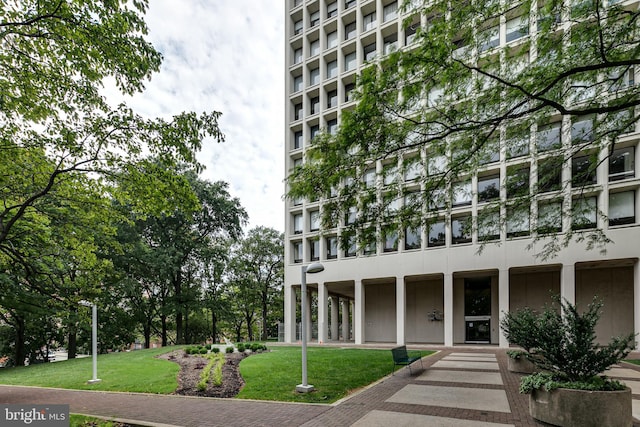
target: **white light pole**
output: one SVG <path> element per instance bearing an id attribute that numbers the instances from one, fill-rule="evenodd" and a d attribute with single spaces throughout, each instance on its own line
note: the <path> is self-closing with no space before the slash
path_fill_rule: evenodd
<path id="1" fill-rule="evenodd" d="M 92 348 L 93 370 L 93 378 L 87 381 L 87 383 L 91 384 L 100 382 L 101 380 L 97 378 L 97 304 L 83 300 L 78 303 L 84 306 L 92 308 Z"/>
<path id="2" fill-rule="evenodd" d="M 307 393 L 313 391 L 314 387 L 308 384 L 307 375 L 307 336 L 306 338 L 307 326 L 306 299 L 306 275 L 307 273 L 311 274 L 320 272 L 324 270 L 324 267 L 321 263 L 317 262 L 309 265 L 301 267 L 301 329 L 302 351 L 302 384 L 296 385 L 296 391 L 302 393 Z"/>

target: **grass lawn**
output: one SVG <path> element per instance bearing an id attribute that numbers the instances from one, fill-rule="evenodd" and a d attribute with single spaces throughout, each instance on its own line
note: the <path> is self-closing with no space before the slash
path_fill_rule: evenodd
<path id="1" fill-rule="evenodd" d="M 301 383 L 301 347 L 270 347 L 270 352 L 253 355 L 240 363 L 240 370 L 246 384 L 237 397 L 245 399 L 254 399 L 301 402 L 332 403 L 346 396 L 351 392 L 367 385 L 391 373 L 393 364 L 390 350 L 378 350 L 325 347 L 309 347 L 307 356 L 308 376 L 308 383 L 315 387 L 315 391 L 307 394 L 295 393 L 295 386 Z M 421 351 L 424 356 L 432 353 L 432 351 Z"/>
<path id="2" fill-rule="evenodd" d="M 393 364 L 390 350 L 357 349 L 330 347 L 308 347 L 308 379 L 317 391 L 305 394 L 296 393 L 295 388 L 301 381 L 301 347 L 272 346 L 268 352 L 253 355 L 241 361 L 240 370 L 246 384 L 237 398 L 300 402 L 331 403 L 391 373 Z M 85 358 L 21 367 L 0 369 L 0 384 L 51 387 L 70 389 L 157 393 L 170 395 L 177 387 L 178 364 L 165 360 L 156 359 L 154 356 L 172 351 L 180 347 L 167 347 L 132 352 L 107 354 L 98 356 L 98 377 L 103 381 L 95 384 L 86 383 L 92 376 L 92 358 Z M 434 352 L 422 351 L 425 356 Z"/>
<path id="3" fill-rule="evenodd" d="M 166 347 L 163 348 L 99 355 L 97 359 L 98 377 L 102 382 L 94 384 L 85 383 L 93 376 L 91 357 L 70 360 L 51 363 L 38 364 L 25 367 L 5 368 L 0 369 L 0 384 L 11 385 L 40 386 L 70 389 L 137 392 L 168 394 L 174 391 L 177 387 L 176 377 L 179 371 L 179 365 L 165 360 L 156 359 L 154 356 L 172 351 L 179 347 Z"/>

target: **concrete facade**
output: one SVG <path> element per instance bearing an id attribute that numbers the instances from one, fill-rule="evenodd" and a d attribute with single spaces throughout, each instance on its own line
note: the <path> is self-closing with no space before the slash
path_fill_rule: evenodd
<path id="1" fill-rule="evenodd" d="M 419 230 L 419 246 L 410 245 L 401 233 L 395 245 L 388 247 L 380 241 L 372 252 L 360 249 L 354 253 L 335 247 L 335 240 L 342 229 L 320 230 L 318 220 L 323 201 L 286 200 L 285 208 L 285 342 L 298 342 L 301 266 L 318 260 L 326 267 L 323 272 L 306 276 L 311 297 L 306 302 L 312 314 L 309 335 L 319 342 L 340 341 L 356 343 L 441 344 L 448 346 L 467 343 L 509 346 L 499 329 L 499 320 L 504 312 L 527 306 L 538 309 L 551 302 L 551 294 L 557 294 L 583 307 L 596 295 L 605 301 L 604 313 L 597 331 L 599 341 L 608 341 L 611 336 L 640 331 L 640 224 L 638 220 L 640 180 L 636 165 L 640 164 L 637 129 L 624 136 L 619 145 L 631 159 L 623 179 L 614 175 L 605 160 L 598 166 L 596 183 L 588 189 L 598 208 L 613 218 L 608 206 L 624 204 L 625 220 L 614 223 L 599 215 L 596 224 L 614 242 L 607 246 L 606 253 L 586 249 L 585 243 L 572 243 L 555 258 L 544 262 L 537 256 L 545 242 L 533 243 L 531 235 L 535 231 L 537 203 L 533 201 L 527 230 L 515 238 L 502 226 L 495 243 L 488 243 L 480 253 L 478 230 L 473 230 L 470 242 L 458 243 L 452 239 L 452 220 L 467 215 L 477 217 L 484 207 L 477 195 L 478 182 L 486 176 L 506 176 L 507 166 L 525 165 L 531 169 L 531 186 L 535 185 L 537 166 L 547 155 L 536 151 L 534 134 L 528 153 L 516 159 L 506 159 L 504 148 L 494 163 L 484 166 L 471 179 L 472 196 L 469 203 L 439 213 L 444 225 L 444 241 L 433 246 L 429 230 Z M 342 112 L 355 106 L 348 96 L 357 74 L 365 62 L 392 49 L 410 48 L 413 30 L 426 18 L 414 16 L 415 26 L 405 28 L 401 22 L 409 16 L 401 14 L 390 0 L 286 0 L 286 133 L 285 156 L 286 174 L 303 160 L 311 139 L 319 129 L 333 131 L 339 122 Z M 559 195 L 570 205 L 573 195 L 570 184 Z M 569 118 L 559 118 L 560 133 L 568 134 Z M 571 180 L 570 165 L 562 170 L 563 181 Z M 379 161 L 371 166 L 379 173 L 388 166 Z M 418 185 L 400 174 L 397 179 L 405 179 L 407 188 Z M 572 225 L 565 219 L 558 227 L 567 231 Z M 500 183 L 501 197 L 506 197 L 504 186 Z M 506 43 L 502 30 L 501 43 Z M 418 153 L 424 160 L 425 151 Z"/>

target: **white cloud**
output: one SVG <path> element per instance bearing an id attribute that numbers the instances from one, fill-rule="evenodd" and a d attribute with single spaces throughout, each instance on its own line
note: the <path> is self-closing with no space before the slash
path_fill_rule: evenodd
<path id="1" fill-rule="evenodd" d="M 282 146 L 284 139 L 284 74 L 284 6 L 281 1 L 265 0 L 181 0 L 152 0 L 146 18 L 150 31 L 148 38 L 165 57 L 160 72 L 148 82 L 145 91 L 127 102 L 139 113 L 150 116 L 169 116 L 186 110 L 203 111 L 219 111 L 223 113 L 220 124 L 227 141 L 221 145 L 206 140 L 198 159 L 207 166 L 202 177 L 211 181 L 222 180 L 229 183 L 231 194 L 239 199 L 249 214 L 250 227 L 261 225 L 283 230 L 284 156 Z"/>

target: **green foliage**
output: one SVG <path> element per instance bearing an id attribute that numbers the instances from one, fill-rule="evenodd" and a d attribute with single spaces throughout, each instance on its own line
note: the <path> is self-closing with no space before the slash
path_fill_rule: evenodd
<path id="1" fill-rule="evenodd" d="M 226 352 L 227 353 L 233 353 L 234 351 L 234 347 L 230 346 L 228 348 L 227 346 L 225 350 Z"/>
<path id="2" fill-rule="evenodd" d="M 553 374 L 549 372 L 540 372 L 528 375 L 522 378 L 519 389 L 520 393 L 529 394 L 534 390 L 539 390 L 543 389 L 547 391 L 551 391 L 558 388 L 565 388 L 577 390 L 598 391 L 617 391 L 625 389 L 625 385 L 616 380 L 612 380 L 603 376 L 596 376 L 580 381 L 559 381 L 555 380 Z"/>
<path id="3" fill-rule="evenodd" d="M 238 343 L 236 346 L 237 350 L 242 353 L 243 352 L 244 352 L 246 348 L 244 343 Z"/>
<path id="4" fill-rule="evenodd" d="M 211 351 L 214 353 L 219 353 L 220 351 L 221 350 L 217 347 L 212 347 Z"/>
<path id="5" fill-rule="evenodd" d="M 530 352 L 535 347 L 538 338 L 536 335 L 538 329 L 536 324 L 537 316 L 535 312 L 528 307 L 506 313 L 500 322 L 500 326 L 508 342 L 522 347 L 526 352 Z"/>
<path id="6" fill-rule="evenodd" d="M 510 321 L 509 326 L 511 336 L 520 337 L 526 330 L 530 335 L 528 345 L 536 350 L 536 356 L 529 359 L 543 372 L 524 377 L 522 390 L 529 390 L 543 386 L 548 389 L 556 383 L 564 384 L 575 383 L 574 388 L 579 388 L 581 384 L 588 384 L 588 387 L 610 387 L 608 380 L 597 381 L 598 375 L 623 359 L 635 348 L 635 333 L 620 337 L 614 337 L 608 345 L 602 346 L 596 343 L 595 328 L 601 314 L 602 302 L 595 297 L 582 315 L 568 300 L 561 301 L 559 297 L 554 297 L 554 306 L 545 308 L 543 312 L 534 316 L 529 311 L 522 317 L 516 312 L 512 318 L 518 319 L 527 318 L 531 323 L 525 324 Z"/>

